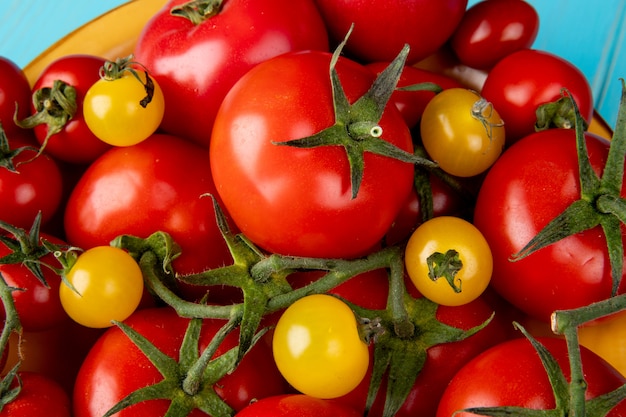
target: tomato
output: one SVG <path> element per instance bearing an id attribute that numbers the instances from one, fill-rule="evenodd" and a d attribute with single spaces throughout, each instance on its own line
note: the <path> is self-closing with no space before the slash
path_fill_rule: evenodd
<path id="1" fill-rule="evenodd" d="M 408 197 L 413 179 L 413 164 L 368 152 L 363 153 L 364 170 L 357 196 L 353 198 L 350 164 L 344 146 L 322 146 L 311 148 L 279 146 L 275 143 L 311 136 L 333 125 L 335 118 L 329 75 L 331 54 L 322 52 L 309 51 L 282 55 L 260 64 L 240 79 L 226 97 L 216 118 L 210 148 L 212 172 L 219 194 L 238 229 L 264 250 L 277 253 L 302 256 L 347 258 L 364 255 L 379 243 Z M 369 89 L 374 76 L 370 70 L 352 61 L 340 57 L 335 67 L 349 101 L 354 102 Z M 378 124 L 383 132 L 381 138 L 406 152 L 413 153 L 412 137 L 396 107 L 389 103 Z"/>
<path id="2" fill-rule="evenodd" d="M 190 142 L 170 135 L 156 134 L 139 144 L 127 147 L 113 148 L 92 163 L 77 183 L 69 197 L 64 219 L 65 229 L 68 242 L 83 249 L 107 244 L 119 235 L 128 234 L 144 238 L 158 231 L 168 232 L 181 247 L 182 253 L 174 262 L 173 267 L 180 273 L 191 273 L 233 262 L 230 253 L 218 228 L 211 198 L 202 196 L 208 193 L 217 195 L 210 172 L 208 150 Z"/>
<path id="3" fill-rule="evenodd" d="M 59 290 L 60 298 L 63 308 L 73 320 L 87 327 L 100 328 L 112 326 L 113 320 L 123 321 L 133 313 L 140 303 L 143 292 L 143 276 L 138 264 L 128 253 L 121 249 L 110 246 L 99 246 L 91 248 L 80 254 L 78 258 L 66 275 L 67 285 L 62 285 Z"/>
<path id="4" fill-rule="evenodd" d="M 57 126 L 44 124 L 37 124 L 34 129 L 37 140 L 41 145 L 46 141 L 45 151 L 57 159 L 71 163 L 87 164 L 106 151 L 110 146 L 97 138 L 88 128 L 83 116 L 83 100 L 88 89 L 99 80 L 99 71 L 105 62 L 103 58 L 91 55 L 73 54 L 60 57 L 50 63 L 40 74 L 34 84 L 33 91 L 44 89 L 48 92 L 43 95 L 38 103 L 44 113 L 58 112 L 60 106 L 49 108 L 50 103 L 45 101 L 55 96 L 50 92 L 55 88 L 55 82 L 59 80 L 72 87 L 75 91 L 76 112 L 63 126 Z M 34 103 L 30 103 L 31 112 L 36 115 L 37 110 Z M 51 134 L 58 129 L 57 133 Z"/>
<path id="5" fill-rule="evenodd" d="M 391 99 L 401 112 L 408 127 L 412 128 L 417 125 L 428 102 L 435 96 L 435 92 L 426 90 L 422 91 L 394 91 Z M 462 87 L 460 83 L 453 79 L 445 75 L 408 65 L 403 68 L 397 87 L 402 87 L 424 83 L 433 83 L 443 89 Z M 365 65 L 376 74 L 380 74 L 389 64 L 389 62 L 373 62 Z"/>
<path id="6" fill-rule="evenodd" d="M 48 155 L 43 154 L 36 158 L 37 152 L 34 148 L 26 148 L 17 155 L 12 155 L 13 151 L 23 147 L 32 145 L 14 137 L 10 142 L 10 149 L 6 149 L 7 144 L 0 137 L 0 158 L 3 166 L 0 166 L 0 211 L 0 219 L 14 226 L 25 229 L 30 228 L 36 216 L 40 211 L 42 224 L 49 222 L 61 205 L 63 193 L 63 180 L 59 164 Z M 6 164 L 11 161 L 16 170 L 15 172 L 8 169 Z"/>
<path id="7" fill-rule="evenodd" d="M 493 267 L 493 260 L 490 247 L 480 231 L 468 221 L 452 216 L 439 216 L 431 219 L 418 226 L 409 239 L 405 251 L 405 263 L 408 275 L 420 293 L 429 299 L 439 304 L 452 306 L 465 304 L 479 297 L 487 287 L 490 281 Z"/>
<path id="8" fill-rule="evenodd" d="M 359 384 L 365 375 L 369 364 L 369 353 L 367 345 L 360 338 L 357 320 L 354 313 L 344 302 L 333 296 L 325 294 L 316 294 L 304 297 L 293 303 L 283 312 L 275 328 L 272 343 L 275 361 L 280 372 L 291 385 L 302 393 L 319 398 L 334 398 L 347 394 Z"/>
<path id="9" fill-rule="evenodd" d="M 534 127 L 537 120 L 536 112 L 539 106 L 548 103 L 555 101 L 561 97 L 563 88 L 567 89 L 578 105 L 581 114 L 587 122 L 591 121 L 593 114 L 593 100 L 591 88 L 585 76 L 578 68 L 568 61 L 552 53 L 534 49 L 523 49 L 507 56 L 498 62 L 489 72 L 485 80 L 481 93 L 484 98 L 493 104 L 506 124 L 507 146 L 535 131 Z"/>
<path id="10" fill-rule="evenodd" d="M 138 69 L 134 74 L 126 72 L 116 79 L 101 78 L 90 87 L 84 97 L 83 110 L 85 122 L 94 135 L 104 142 L 116 146 L 130 146 L 145 140 L 156 131 L 162 120 L 165 107 L 164 95 L 157 81 L 152 79 L 145 71 Z M 147 93 L 147 82 L 149 76 L 153 85 L 153 92 Z M 145 100 L 148 94 L 151 94 L 151 100 Z"/>
<path id="11" fill-rule="evenodd" d="M 30 372 L 19 372 L 18 374 L 21 381 L 21 390 L 15 399 L 5 405 L 0 411 L 0 417 L 25 417 L 38 416 L 61 417 L 71 417 L 71 409 L 70 400 L 67 394 L 57 382 L 41 374 Z"/>
<path id="12" fill-rule="evenodd" d="M 626 376 L 626 311 L 621 311 L 611 315 L 579 327 L 578 333 L 580 344 L 591 350 L 603 358 L 618 370 L 622 375 Z"/>
<path id="13" fill-rule="evenodd" d="M 160 382 L 164 378 L 157 369 L 130 339 L 117 327 L 112 327 L 105 332 L 88 353 L 77 376 L 73 398 L 74 417 L 99 417 L 127 395 L 136 390 Z M 235 371 L 221 378 L 214 388 L 219 396 L 235 410 L 241 410 L 253 400 L 286 393 L 285 383 L 275 366 L 271 357 L 271 350 L 267 344 L 258 342 L 246 355 Z M 190 319 L 180 317 L 173 309 L 166 307 L 139 310 L 124 322 L 146 338 L 166 355 L 178 361 L 179 350 Z M 165 414 L 170 402 L 166 399 L 146 401 L 127 408 L 116 414 L 118 416 L 151 417 Z M 226 321 L 207 319 L 203 321 L 198 348 L 201 353 Z M 214 357 L 222 355 L 237 344 L 238 332 L 230 333 L 218 349 Z M 189 417 L 205 416 L 200 410 L 194 410 Z"/>
<path id="14" fill-rule="evenodd" d="M 357 411 L 335 401 L 317 398 L 301 394 L 287 394 L 277 396 L 267 397 L 253 402 L 245 408 L 237 413 L 235 417 L 358 417 L 362 415 Z"/>
<path id="15" fill-rule="evenodd" d="M 600 226 L 569 236 L 539 250 L 522 259 L 512 262 L 511 257 L 518 252 L 547 224 L 581 196 L 575 133 L 572 129 L 550 129 L 523 138 L 505 151 L 487 174 L 479 191 L 475 208 L 474 223 L 487 239 L 494 258 L 494 268 L 491 284 L 496 291 L 523 312 L 543 321 L 549 321 L 552 311 L 580 307 L 610 297 L 612 287 L 611 270 L 605 235 Z M 592 168 L 599 176 L 604 168 L 609 146 L 608 141 L 590 133 L 585 133 Z M 626 189 L 622 186 L 621 195 L 626 196 Z M 618 291 L 623 293 L 624 285 Z"/>
<path id="16" fill-rule="evenodd" d="M 323 22 L 312 0 L 236 0 L 220 1 L 216 11 L 200 18 L 197 24 L 180 12 L 170 13 L 174 9 L 180 7 L 189 0 L 171 0 L 147 23 L 139 37 L 135 50 L 136 59 L 146 66 L 161 86 L 168 101 L 162 124 L 162 130 L 208 146 L 214 119 L 223 98 L 237 80 L 255 65 L 272 57 L 288 52 L 302 50 L 328 50 L 328 36 Z"/>
<path id="17" fill-rule="evenodd" d="M 492 347 L 468 362 L 454 377 L 444 392 L 436 417 L 449 417 L 453 415 L 461 417 L 474 416 L 475 414 L 455 412 L 464 408 L 490 406 L 518 406 L 535 409 L 550 409 L 555 407 L 554 395 L 545 370 L 536 351 L 527 338 L 517 338 Z M 581 347 L 582 364 L 587 384 L 586 398 L 593 398 L 606 393 L 621 386 L 626 380 L 605 361 L 589 350 Z M 539 338 L 538 341 L 544 345 L 555 358 L 567 378 L 569 378 L 569 367 L 567 347 L 563 338 Z M 626 410 L 626 402 L 623 401 L 607 415 L 620 417 Z"/>
<path id="18" fill-rule="evenodd" d="M 441 169 L 455 176 L 464 177 L 476 176 L 487 170 L 501 154 L 505 143 L 505 127 L 496 107 L 474 91 L 463 88 L 454 88 L 443 91 L 435 96 L 425 107 L 420 124 L 421 139 L 425 149 L 434 161 L 438 163 Z"/>
<path id="19" fill-rule="evenodd" d="M 13 132 L 17 132 L 21 129 L 13 122 L 13 120 L 17 105 L 17 115 L 18 119 L 23 117 L 28 113 L 28 109 L 31 102 L 31 87 L 25 74 L 19 66 L 9 58 L 0 56 L 0 122 L 7 135 L 11 136 Z"/>
<path id="20" fill-rule="evenodd" d="M 468 0 L 450 0 L 446 1 L 432 0 L 393 0 L 365 1 L 335 0 L 315 0 L 326 23 L 332 39 L 337 42 L 345 37 L 351 25 L 355 25 L 346 48 L 346 54 L 360 62 L 391 61 L 405 44 L 409 44 L 411 49 L 407 62 L 413 64 L 435 52 L 450 38 L 465 12 Z"/>
<path id="21" fill-rule="evenodd" d="M 539 16 L 536 10 L 529 2 L 522 0 L 482 0 L 468 8 L 450 40 L 451 47 L 462 63 L 471 67 L 485 70 L 489 70 L 501 59 L 514 52 L 531 47 L 535 40 L 539 29 Z"/>

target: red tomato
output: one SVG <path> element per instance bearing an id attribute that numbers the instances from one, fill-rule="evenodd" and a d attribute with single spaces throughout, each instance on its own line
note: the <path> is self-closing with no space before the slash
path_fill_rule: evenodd
<path id="1" fill-rule="evenodd" d="M 489 171 L 479 192 L 475 209 L 474 223 L 481 231 L 491 246 L 494 262 L 494 268 L 491 284 L 496 291 L 522 311 L 543 321 L 548 321 L 552 312 L 558 309 L 578 308 L 611 296 L 612 279 L 606 241 L 600 226 L 572 235 L 514 262 L 510 260 L 511 256 L 519 251 L 548 223 L 575 201 L 580 199 L 580 187 L 575 137 L 575 132 L 570 129 L 551 129 L 525 137 L 507 150 Z M 592 166 L 598 176 L 602 171 L 607 157 L 609 142 L 587 132 L 586 141 Z M 621 195 L 626 197 L 626 187 L 622 187 Z"/>
<path id="2" fill-rule="evenodd" d="M 139 348 L 117 327 L 113 327 L 106 332 L 94 345 L 85 359 L 76 379 L 73 404 L 75 417 L 100 417 L 124 397 L 137 389 L 153 384 L 164 378 Z M 218 395 L 235 410 L 241 410 L 253 400 L 286 393 L 286 386 L 274 364 L 269 346 L 261 342 L 255 345 L 246 355 L 235 371 L 223 377 L 214 387 Z M 125 323 L 145 337 L 162 352 L 178 361 L 178 354 L 189 319 L 180 317 L 174 309 L 162 308 L 140 310 L 130 317 Z M 164 415 L 171 401 L 165 400 L 151 400 L 127 408 L 119 412 L 116 416 L 149 417 Z M 205 319 L 203 323 L 199 345 L 201 353 L 225 321 Z M 239 332 L 232 332 L 216 351 L 217 357 L 236 345 Z M 189 416 L 205 416 L 200 410 L 194 410 Z"/>
<path id="3" fill-rule="evenodd" d="M 392 95 L 391 100 L 396 104 L 409 128 L 415 127 L 420 119 L 426 105 L 435 95 L 435 92 L 425 91 L 395 91 Z M 405 66 L 398 83 L 398 87 L 402 87 L 427 82 L 436 84 L 443 89 L 459 87 L 463 87 L 460 83 L 448 76 L 412 66 Z M 389 64 L 389 62 L 374 62 L 366 65 L 369 69 L 373 70 L 376 75 L 382 72 Z"/>
<path id="4" fill-rule="evenodd" d="M 55 60 L 46 67 L 39 76 L 33 87 L 33 91 L 52 88 L 56 80 L 60 80 L 73 87 L 76 91 L 76 113 L 59 132 L 50 137 L 45 149 L 49 154 L 60 160 L 72 163 L 86 164 L 91 162 L 111 147 L 98 139 L 88 128 L 83 117 L 83 102 L 85 94 L 92 84 L 99 80 L 100 69 L 106 61 L 102 57 L 87 55 L 66 55 Z M 43 144 L 50 129 L 47 124 L 39 124 L 34 129 L 36 137 L 40 144 Z M 31 112 L 36 113 L 35 106 L 31 103 Z"/>
<path id="5" fill-rule="evenodd" d="M 0 56 L 0 123 L 9 137 L 14 132 L 21 130 L 13 121 L 17 104 L 18 110 L 18 120 L 26 116 L 31 102 L 31 87 L 25 74 L 18 65 L 8 58 Z"/>
<path id="6" fill-rule="evenodd" d="M 307 137 L 321 131 L 336 123 L 329 76 L 331 54 L 312 51 L 283 55 L 260 64 L 241 78 L 226 97 L 217 116 L 211 142 L 211 165 L 216 185 L 226 208 L 241 231 L 264 250 L 284 254 L 319 257 L 353 257 L 365 254 L 381 240 L 409 195 L 413 177 L 413 165 L 365 151 L 363 177 L 358 194 L 353 198 L 349 162 L 343 146 L 324 146 L 302 149 L 290 146 L 278 146 L 274 143 Z M 341 57 L 335 67 L 349 101 L 353 102 L 368 90 L 375 77 L 367 68 Z M 389 103 L 379 123 L 383 133 L 381 138 L 410 153 L 414 152 L 411 135 L 399 112 Z"/>
<path id="7" fill-rule="evenodd" d="M 574 65 L 561 57 L 544 51 L 529 49 L 524 49 L 513 53 L 502 59 L 489 71 L 482 90 L 482 96 L 491 103 L 498 111 L 505 123 L 506 129 L 506 143 L 509 145 L 523 137 L 534 132 L 534 127 L 537 120 L 536 111 L 540 105 L 555 101 L 561 97 L 563 88 L 567 89 L 578 105 L 581 114 L 589 123 L 593 115 L 593 101 L 591 88 L 584 74 Z"/>
<path id="8" fill-rule="evenodd" d="M 236 414 L 236 417 L 358 417 L 362 415 L 356 411 L 334 400 L 325 400 L 301 394 L 286 394 L 277 396 L 267 397 L 254 402 Z"/>
<path id="9" fill-rule="evenodd" d="M 470 7 L 466 12 L 450 41 L 452 48 L 462 63 L 471 67 L 487 70 L 494 66 L 498 61 L 508 55 L 521 49 L 530 48 L 535 40 L 539 29 L 539 17 L 537 12 L 531 4 L 523 0 L 483 0 Z"/>
<path id="10" fill-rule="evenodd" d="M 207 193 L 217 194 L 211 176 L 208 151 L 198 145 L 170 135 L 157 134 L 140 143 L 129 147 L 111 149 L 91 164 L 71 193 L 65 212 L 65 228 L 68 242 L 83 249 L 106 244 L 119 235 L 128 234 L 140 237 L 147 237 L 158 230 L 169 233 L 182 248 L 182 255 L 173 262 L 178 273 L 199 272 L 210 267 L 216 267 L 233 261 L 217 226 L 211 198 L 202 196 Z"/>
<path id="11" fill-rule="evenodd" d="M 437 417 L 449 417 L 453 415 L 460 417 L 476 416 L 475 414 L 455 412 L 464 408 L 490 406 L 518 406 L 535 409 L 551 409 L 555 407 L 554 395 L 545 370 L 534 348 L 527 338 L 516 338 L 493 347 L 468 362 L 454 377 L 446 389 L 437 411 Z M 604 360 L 586 348 L 581 347 L 581 355 L 587 387 L 586 398 L 594 398 L 620 387 L 626 380 Z M 567 347 L 564 339 L 554 338 L 540 338 L 538 339 L 550 352 L 554 356 L 567 378 L 569 378 L 569 367 Z M 607 415 L 610 416 L 622 416 L 626 411 L 626 402 L 623 401 Z"/>
<path id="12" fill-rule="evenodd" d="M 4 406 L 0 411 L 0 417 L 29 417 L 36 416 L 59 417 L 71 417 L 71 411 L 70 400 L 67 394 L 59 384 L 53 380 L 41 374 L 30 372 L 18 372 L 22 382 L 22 387 L 20 392 L 16 398 Z"/>
<path id="13" fill-rule="evenodd" d="M 48 155 L 43 154 L 33 160 L 37 153 L 36 149 L 25 149 L 12 159 L 17 172 L 12 172 L 4 166 L 0 167 L 0 215 L 0 219 L 14 226 L 26 229 L 30 228 L 38 212 L 42 213 L 42 224 L 47 223 L 53 216 L 59 208 L 62 200 L 63 182 L 62 175 L 58 163 Z M 11 141 L 11 150 L 31 145 L 14 137 Z M 5 154 L 0 157 L 5 164 L 12 155 Z"/>
<path id="14" fill-rule="evenodd" d="M 337 42 L 345 37 L 352 23 L 354 27 L 345 50 L 349 56 L 361 62 L 390 61 L 397 55 L 405 44 L 409 44 L 411 49 L 407 62 L 413 64 L 435 52 L 449 39 L 465 12 L 468 0 L 380 0 L 376 1 L 350 0 L 315 0 L 327 25 L 332 39 Z"/>
<path id="15" fill-rule="evenodd" d="M 188 19 L 170 13 L 173 8 L 185 4 L 188 0 L 171 0 L 148 23 L 139 37 L 135 50 L 136 60 L 146 66 L 160 85 L 167 100 L 162 128 L 167 132 L 187 138 L 208 146 L 213 122 L 221 101 L 232 86 L 242 75 L 258 63 L 286 52 L 309 49 L 328 50 L 328 40 L 324 24 L 312 0 L 225 0 L 217 13 L 195 24 Z"/>
<path id="16" fill-rule="evenodd" d="M 53 328 L 68 322 L 68 317 L 61 304 L 59 296 L 59 288 L 61 284 L 61 277 L 45 265 L 41 267 L 47 286 L 40 282 L 34 274 L 22 263 L 16 264 L 0 264 L 0 272 L 6 283 L 11 287 L 21 289 L 12 292 L 15 306 L 24 331 L 40 331 Z M 59 263 L 51 252 L 38 260 L 58 269 Z M 66 244 L 58 238 L 42 233 L 40 239 L 59 245 Z M 12 249 L 0 242 L 0 258 L 12 253 Z"/>

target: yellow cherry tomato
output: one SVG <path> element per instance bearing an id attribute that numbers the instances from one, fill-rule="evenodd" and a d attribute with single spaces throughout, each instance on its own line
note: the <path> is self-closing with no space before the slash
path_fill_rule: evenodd
<path id="1" fill-rule="evenodd" d="M 493 260 L 490 248 L 482 233 L 471 223 L 458 217 L 442 216 L 433 218 L 421 224 L 410 237 L 405 250 L 405 266 L 410 279 L 421 294 L 435 303 L 448 306 L 457 306 L 471 302 L 482 294 L 489 284 L 493 269 Z"/>
<path id="2" fill-rule="evenodd" d="M 621 311 L 611 315 L 583 325 L 578 328 L 578 335 L 580 344 L 591 350 L 603 358 L 619 371 L 622 375 L 626 376 L 626 311 Z"/>
<path id="3" fill-rule="evenodd" d="M 109 144 L 116 146 L 128 146 L 136 144 L 146 139 L 156 131 L 163 118 L 165 103 L 162 91 L 156 80 L 150 77 L 153 88 L 151 100 L 146 100 L 148 93 L 145 86 L 146 80 L 146 73 L 138 69 L 135 73 L 140 77 L 141 81 L 128 71 L 124 72 L 120 78 L 110 79 L 102 78 L 92 85 L 85 95 L 83 106 L 83 116 L 88 127 L 96 137 Z"/>
<path id="4" fill-rule="evenodd" d="M 300 392 L 318 398 L 335 398 L 346 394 L 354 389 L 363 379 L 369 366 L 369 347 L 360 339 L 355 315 L 348 305 L 337 298 L 326 294 L 307 296 L 298 300 L 285 310 L 277 323 L 273 337 L 273 352 L 278 369 L 288 382 Z"/>
<path id="5" fill-rule="evenodd" d="M 420 123 L 420 132 L 423 145 L 428 154 L 442 169 L 450 174 L 461 177 L 468 177 L 477 175 L 485 171 L 495 162 L 502 152 L 505 141 L 505 131 L 504 124 L 495 108 L 487 101 L 474 91 L 463 88 L 451 88 L 442 91 L 432 98 L 424 109 Z"/>
<path id="6" fill-rule="evenodd" d="M 137 263 L 128 253 L 121 249 L 109 246 L 99 246 L 87 250 L 79 255 L 75 263 L 66 275 L 67 281 L 73 288 L 67 285 L 60 285 L 60 298 L 63 308 L 72 319 L 83 326 L 94 328 L 105 328 L 113 325 L 112 320 L 122 321 L 129 317 L 137 308 L 142 298 L 144 285 L 141 271 Z"/>

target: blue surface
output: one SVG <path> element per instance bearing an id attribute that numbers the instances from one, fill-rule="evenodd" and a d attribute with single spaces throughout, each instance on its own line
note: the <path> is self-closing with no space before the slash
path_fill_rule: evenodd
<path id="1" fill-rule="evenodd" d="M 592 8 L 587 0 L 527 0 L 538 10 L 541 20 L 539 34 L 533 47 L 558 54 L 578 66 L 588 78 L 594 93 L 596 109 L 610 124 L 614 126 L 621 90 L 619 78 L 626 77 L 626 0 L 600 0 Z M 123 4 L 127 0 L 0 0 L 0 55 L 10 58 L 20 66 L 24 66 L 57 40 L 78 27 L 108 10 Z M 470 0 L 469 5 L 475 4 L 478 0 Z"/>

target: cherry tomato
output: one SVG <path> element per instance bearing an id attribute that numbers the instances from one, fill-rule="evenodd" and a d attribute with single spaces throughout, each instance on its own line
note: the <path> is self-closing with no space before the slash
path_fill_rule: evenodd
<path id="1" fill-rule="evenodd" d="M 15 399 L 4 405 L 0 411 L 0 417 L 28 417 L 37 416 L 60 417 L 71 417 L 71 406 L 69 396 L 57 382 L 43 375 L 32 372 L 17 372 L 21 381 L 21 390 Z M 13 388 L 18 382 L 14 381 Z"/>
<path id="2" fill-rule="evenodd" d="M 154 86 L 151 99 L 148 103 L 143 102 L 147 95 L 145 84 L 147 79 L 145 71 L 137 70 L 136 74 L 141 80 L 137 79 L 132 73 L 126 71 L 120 78 L 110 80 L 102 78 L 93 84 L 85 94 L 83 106 L 84 119 L 92 133 L 106 143 L 116 146 L 129 146 L 141 142 L 154 133 L 159 126 L 163 117 L 165 106 L 163 93 L 157 81 L 151 78 Z"/>
<path id="3" fill-rule="evenodd" d="M 17 132 L 21 130 L 13 121 L 14 115 L 16 111 L 16 105 L 18 111 L 17 115 L 18 119 L 26 116 L 31 102 L 31 88 L 28 80 L 22 69 L 14 62 L 9 58 L 0 56 L 0 123 L 9 137 L 13 132 Z"/>
<path id="4" fill-rule="evenodd" d="M 237 413 L 235 417 L 342 417 L 358 417 L 362 415 L 356 411 L 334 400 L 321 399 L 301 394 L 287 394 L 268 397 L 253 402 L 245 408 Z"/>
<path id="5" fill-rule="evenodd" d="M 561 97 L 563 88 L 567 89 L 578 105 L 581 114 L 587 122 L 591 121 L 593 114 L 593 102 L 592 91 L 588 81 L 583 73 L 570 62 L 554 54 L 534 49 L 523 49 L 507 56 L 498 62 L 489 72 L 485 80 L 481 93 L 484 98 L 493 104 L 506 124 L 507 146 L 525 136 L 534 132 L 537 119 L 536 113 L 539 106 L 548 103 L 553 102 Z"/>
<path id="6" fill-rule="evenodd" d="M 413 64 L 435 52 L 450 38 L 466 10 L 468 0 L 449 0 L 445 1 L 435 0 L 389 0 L 367 1 L 333 0 L 315 0 L 326 23 L 332 40 L 339 41 L 345 37 L 351 25 L 355 24 L 346 47 L 347 55 L 361 62 L 391 61 L 405 44 L 409 44 L 411 49 L 407 62 Z"/>
<path id="7" fill-rule="evenodd" d="M 413 233 L 406 246 L 405 261 L 407 272 L 413 283 L 421 294 L 438 304 L 452 306 L 465 304 L 479 297 L 487 287 L 490 281 L 493 267 L 493 260 L 490 247 L 480 231 L 468 221 L 452 216 L 439 216 L 422 223 Z"/>
<path id="8" fill-rule="evenodd" d="M 593 351 L 604 359 L 617 369 L 620 373 L 626 377 L 626 311 L 621 311 L 611 315 L 579 327 L 578 333 L 580 344 Z"/>
<path id="9" fill-rule="evenodd" d="M 464 88 L 455 88 L 445 90 L 438 94 L 429 102 L 424 110 L 420 124 L 421 139 L 425 149 L 433 160 L 445 171 L 455 176 L 464 177 L 476 176 L 487 170 L 501 154 L 505 143 L 505 131 L 504 124 L 496 108 L 477 93 Z"/>
<path id="10" fill-rule="evenodd" d="M 140 303 L 143 292 L 143 276 L 137 263 L 128 253 L 121 249 L 110 246 L 100 246 L 91 248 L 80 254 L 78 258 L 65 277 L 69 285 L 61 285 L 59 291 L 61 302 L 68 315 L 75 321 L 87 327 L 100 328 L 108 327 L 113 325 L 112 320 L 123 321 L 133 313 Z"/>
<path id="11" fill-rule="evenodd" d="M 451 47 L 462 63 L 471 67 L 486 70 L 490 69 L 501 59 L 508 55 L 521 49 L 530 48 L 535 40 L 539 29 L 539 17 L 537 11 L 529 2 L 522 0 L 482 0 L 468 8 L 450 40 Z"/>
<path id="12" fill-rule="evenodd" d="M 551 409 L 555 407 L 554 395 L 545 370 L 536 351 L 528 339 L 522 337 L 494 346 L 471 360 L 455 375 L 444 393 L 437 411 L 437 417 L 449 417 L 453 415 L 460 417 L 476 416 L 475 414 L 455 412 L 464 408 L 490 406 L 518 406 L 535 409 Z M 626 380 L 604 360 L 586 348 L 581 347 L 581 355 L 585 378 L 587 383 L 586 398 L 594 398 L 620 387 Z M 569 359 L 565 340 L 558 338 L 539 338 L 538 341 L 544 345 L 555 358 L 567 378 L 569 378 Z M 623 401 L 607 415 L 620 416 L 626 412 L 626 402 Z"/>
<path id="13" fill-rule="evenodd" d="M 346 304 L 334 296 L 323 294 L 316 294 L 299 299 L 286 309 L 279 319 L 274 332 L 272 345 L 275 359 L 278 368 L 287 381 L 300 392 L 318 398 L 335 398 L 346 394 L 356 387 L 364 377 L 369 365 L 369 353 L 367 345 L 360 339 L 355 314 Z"/>

